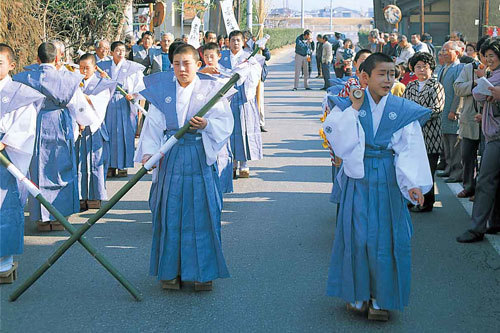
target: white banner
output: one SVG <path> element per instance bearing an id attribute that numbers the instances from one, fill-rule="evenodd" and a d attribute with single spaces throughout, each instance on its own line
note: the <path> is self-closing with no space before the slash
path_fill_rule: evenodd
<path id="1" fill-rule="evenodd" d="M 193 47 L 197 49 L 200 47 L 199 34 L 201 26 L 201 21 L 199 17 L 195 16 L 191 24 L 191 29 L 188 40 L 188 44 L 192 45 Z"/>
<path id="2" fill-rule="evenodd" d="M 228 36 L 232 31 L 236 30 L 240 30 L 239 26 L 234 14 L 233 7 L 233 1 L 231 0 L 222 0 L 224 1 L 220 1 L 221 9 L 227 34 Z"/>

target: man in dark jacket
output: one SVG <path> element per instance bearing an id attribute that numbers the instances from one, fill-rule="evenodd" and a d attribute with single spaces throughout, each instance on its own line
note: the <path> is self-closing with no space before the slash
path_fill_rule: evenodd
<path id="1" fill-rule="evenodd" d="M 304 75 L 304 86 L 306 90 L 311 90 L 308 85 L 309 72 L 308 63 L 311 58 L 311 50 L 310 46 L 312 34 L 310 30 L 305 30 L 303 34 L 299 35 L 296 39 L 295 52 L 295 75 L 294 86 L 293 90 L 297 90 L 299 82 L 299 77 L 302 68 Z"/>
<path id="2" fill-rule="evenodd" d="M 323 36 L 319 34 L 317 35 L 316 52 L 316 61 L 318 74 L 316 78 L 320 78 L 322 75 L 321 60 L 322 56 L 323 42 Z"/>
<path id="3" fill-rule="evenodd" d="M 397 58 L 398 52 L 398 33 L 396 32 L 392 32 L 389 36 L 389 42 L 385 45 L 383 46 L 382 53 L 383 53 L 391 57 L 393 60 Z"/>

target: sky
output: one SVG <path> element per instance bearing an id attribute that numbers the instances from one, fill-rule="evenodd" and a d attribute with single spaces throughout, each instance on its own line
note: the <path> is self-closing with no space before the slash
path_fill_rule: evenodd
<path id="1" fill-rule="evenodd" d="M 360 8 L 367 9 L 373 7 L 373 0 L 358 0 L 353 2 L 346 0 L 333 0 L 333 7 L 343 7 L 360 10 Z M 310 10 L 319 9 L 330 6 L 330 0 L 304 0 L 305 10 Z M 301 6 L 301 0 L 288 0 L 289 6 L 291 9 L 300 10 Z M 272 0 L 272 8 L 282 8 L 284 3 L 287 0 Z"/>

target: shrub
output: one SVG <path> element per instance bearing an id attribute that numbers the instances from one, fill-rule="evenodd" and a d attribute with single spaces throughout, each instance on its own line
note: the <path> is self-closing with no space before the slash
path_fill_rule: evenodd
<path id="1" fill-rule="evenodd" d="M 264 28 L 264 34 L 270 34 L 270 39 L 267 46 L 270 50 L 276 49 L 287 45 L 294 44 L 297 36 L 303 33 L 303 29 L 275 28 Z"/>

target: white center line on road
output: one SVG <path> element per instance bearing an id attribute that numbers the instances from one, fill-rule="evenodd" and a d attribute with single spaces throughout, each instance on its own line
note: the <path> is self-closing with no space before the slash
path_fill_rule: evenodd
<path id="1" fill-rule="evenodd" d="M 455 196 L 463 190 L 463 189 L 462 185 L 458 183 L 447 183 L 448 186 L 456 198 L 460 202 L 467 212 L 469 216 L 473 216 L 472 215 L 473 202 L 469 201 L 468 198 L 459 198 Z M 488 235 L 487 233 L 486 237 L 490 243 L 499 255 L 500 255 L 500 235 Z"/>

